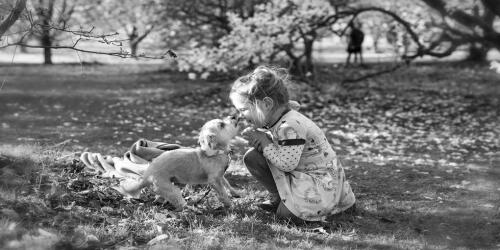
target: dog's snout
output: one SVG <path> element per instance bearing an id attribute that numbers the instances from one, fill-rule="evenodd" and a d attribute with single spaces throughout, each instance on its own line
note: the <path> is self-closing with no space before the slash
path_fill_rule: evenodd
<path id="1" fill-rule="evenodd" d="M 228 116 L 227 119 L 232 123 L 234 122 L 236 124 L 242 120 L 242 118 L 234 115 L 230 115 L 232 116 Z"/>

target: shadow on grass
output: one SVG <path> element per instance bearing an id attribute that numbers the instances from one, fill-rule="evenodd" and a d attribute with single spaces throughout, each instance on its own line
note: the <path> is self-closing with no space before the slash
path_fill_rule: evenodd
<path id="1" fill-rule="evenodd" d="M 485 216 L 480 212 L 472 208 L 460 210 L 442 208 L 441 210 L 431 211 L 423 213 L 408 211 L 394 210 L 369 212 L 371 211 L 362 211 L 359 216 L 354 219 L 358 232 L 364 235 L 384 235 L 388 236 L 393 235 L 397 238 L 422 238 L 427 245 L 440 246 L 444 246 L 452 248 L 458 248 L 462 247 L 474 249 L 481 248 L 489 248 L 493 247 L 500 242 L 500 219 L 498 215 L 492 218 Z"/>

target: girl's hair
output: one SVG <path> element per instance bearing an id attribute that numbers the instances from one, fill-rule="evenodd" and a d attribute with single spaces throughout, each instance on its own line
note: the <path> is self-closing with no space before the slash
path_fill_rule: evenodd
<path id="1" fill-rule="evenodd" d="M 286 86 L 288 79 L 288 73 L 286 69 L 269 66 L 259 66 L 252 72 L 246 75 L 239 77 L 234 83 L 229 94 L 238 94 L 246 98 L 250 101 L 253 102 L 264 99 L 266 97 L 270 97 L 278 106 L 288 104 L 289 100 L 289 94 Z"/>

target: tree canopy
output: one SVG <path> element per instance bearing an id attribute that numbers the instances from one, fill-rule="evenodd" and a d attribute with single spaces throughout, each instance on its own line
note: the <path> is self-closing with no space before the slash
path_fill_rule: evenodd
<path id="1" fill-rule="evenodd" d="M 17 0 L 15 4 L 2 1 L 2 17 L 0 25 L 0 36 L 3 40 L 0 47 L 19 46 L 45 48 L 46 62 L 50 62 L 50 49 L 62 48 L 127 57 L 166 58 L 171 49 L 180 50 L 182 55 L 178 62 L 179 69 L 207 74 L 245 69 L 261 63 L 280 63 L 290 68 L 292 72 L 306 78 L 315 73 L 312 52 L 317 41 L 325 36 L 345 36 L 348 24 L 357 18 L 361 19 L 371 27 L 377 27 L 376 32 L 404 45 L 403 59 L 410 60 L 423 56 L 446 57 L 463 46 L 469 49 L 471 58 L 484 59 L 487 52 L 493 48 L 500 49 L 500 31 L 498 26 L 500 15 L 500 3 L 495 0 L 456 0 L 450 1 L 438 0 L 404 1 L 388 0 L 375 3 L 364 0 L 254 0 L 250 1 L 236 0 L 171 0 L 167 1 L 149 0 L 116 2 L 103 0 L 87 1 L 48 0 L 27 4 L 26 0 Z M 90 40 L 118 47 L 119 51 L 105 52 L 83 49 L 78 46 L 80 42 Z M 57 42 L 65 34 L 71 34 L 72 41 L 70 45 Z M 138 52 L 139 43 L 149 40 L 142 52 Z M 40 41 L 36 44 L 29 44 L 26 38 L 32 37 Z M 147 49 L 155 47 L 167 52 L 159 52 Z M 148 51 L 154 55 L 148 56 Z"/>

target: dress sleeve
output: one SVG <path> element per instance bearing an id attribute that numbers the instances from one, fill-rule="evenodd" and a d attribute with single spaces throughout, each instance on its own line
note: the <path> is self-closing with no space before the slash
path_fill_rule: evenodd
<path id="1" fill-rule="evenodd" d="M 297 167 L 305 145 L 306 133 L 305 129 L 296 123 L 283 122 L 278 129 L 277 138 L 274 138 L 274 143 L 268 145 L 264 148 L 263 153 L 264 157 L 272 164 L 279 169 L 286 172 L 292 171 Z"/>

